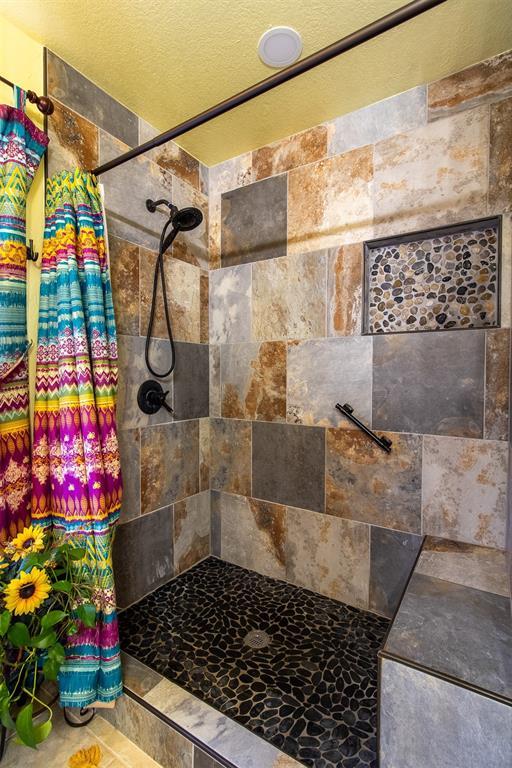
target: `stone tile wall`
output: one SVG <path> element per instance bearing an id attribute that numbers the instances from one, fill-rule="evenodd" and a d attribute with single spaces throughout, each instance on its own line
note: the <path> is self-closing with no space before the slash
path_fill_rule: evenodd
<path id="1" fill-rule="evenodd" d="M 119 386 L 118 419 L 124 487 L 124 499 L 115 541 L 114 560 L 119 605 L 128 605 L 210 553 L 210 512 L 209 483 L 200 460 L 200 439 L 209 416 L 208 297 L 208 220 L 207 169 L 172 142 L 107 174 L 100 179 L 104 189 L 119 350 Z M 48 173 L 77 166 L 88 170 L 151 137 L 154 129 L 49 51 L 48 56 L 48 90 L 56 105 L 56 112 L 49 121 L 50 145 L 48 152 Z M 177 367 L 173 380 L 165 383 L 176 415 L 174 419 L 164 410 L 149 418 L 137 408 L 136 396 L 139 384 L 150 377 L 144 362 L 144 338 L 148 323 L 158 239 L 164 219 L 160 213 L 149 214 L 144 201 L 148 198 L 171 198 L 178 206 L 195 205 L 202 209 L 205 221 L 198 230 L 182 236 L 165 258 L 165 271 L 176 345 Z M 168 367 L 170 354 L 161 302 L 153 331 L 152 360 L 158 371 Z"/>
<path id="2" fill-rule="evenodd" d="M 209 169 L 210 241 L 210 381 L 212 524 L 212 551 L 223 558 L 377 612 L 392 615 L 425 533 L 498 549 L 505 549 L 508 447 L 512 174 L 511 152 L 512 58 L 509 52 L 425 87 L 420 87 Z M 495 215 L 503 215 L 501 328 L 368 337 L 362 334 L 363 241 Z M 387 456 L 334 409 L 336 402 L 349 402 L 363 421 L 393 440 L 393 452 Z"/>

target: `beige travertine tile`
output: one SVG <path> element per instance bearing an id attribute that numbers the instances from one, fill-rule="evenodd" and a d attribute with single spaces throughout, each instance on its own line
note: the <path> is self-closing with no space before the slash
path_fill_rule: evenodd
<path id="1" fill-rule="evenodd" d="M 296 167 L 320 160 L 326 157 L 327 149 L 328 127 L 323 123 L 310 129 L 265 146 L 253 151 L 252 158 L 254 181 L 284 172 Z"/>

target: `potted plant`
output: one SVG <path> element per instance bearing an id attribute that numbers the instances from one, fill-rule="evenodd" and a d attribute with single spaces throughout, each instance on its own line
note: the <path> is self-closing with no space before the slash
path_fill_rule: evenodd
<path id="1" fill-rule="evenodd" d="M 79 541 L 69 538 L 54 540 L 39 527 L 30 525 L 4 546 L 0 568 L 0 717 L 2 732 L 0 755 L 1 760 L 6 730 L 15 731 L 19 742 L 33 748 L 49 736 L 52 726 L 52 709 L 39 695 L 39 686 L 44 681 L 56 681 L 65 656 L 64 644 L 67 638 L 80 631 L 81 627 L 95 627 L 96 610 L 92 600 L 94 586 L 85 559 L 86 552 Z M 44 710 L 47 716 L 42 723 L 38 716 Z"/>

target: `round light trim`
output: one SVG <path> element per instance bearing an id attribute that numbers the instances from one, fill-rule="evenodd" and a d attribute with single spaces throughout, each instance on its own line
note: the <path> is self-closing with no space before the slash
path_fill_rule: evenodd
<path id="1" fill-rule="evenodd" d="M 300 35 L 295 29 L 284 26 L 279 27 L 274 27 L 266 31 L 261 37 L 258 44 L 258 53 L 263 63 L 271 67 L 278 68 L 284 67 L 293 63 L 299 58 L 302 51 L 302 40 Z"/>

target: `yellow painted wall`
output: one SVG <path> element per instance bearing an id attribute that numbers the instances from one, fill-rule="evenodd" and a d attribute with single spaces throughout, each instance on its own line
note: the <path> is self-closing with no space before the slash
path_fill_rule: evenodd
<path id="1" fill-rule="evenodd" d="M 31 89 L 39 94 L 43 92 L 44 75 L 43 56 L 43 46 L 35 41 L 9 22 L 0 17 L 0 74 L 26 90 Z M 27 239 L 33 239 L 37 251 L 41 254 L 44 219 L 44 168 L 42 162 L 29 193 L 27 212 Z M 27 297 L 28 335 L 33 343 L 29 358 L 30 370 L 31 393 L 33 392 L 37 335 L 37 326 L 39 291 L 40 260 L 36 264 L 29 261 L 27 265 Z M 41 128 L 45 127 L 43 117 L 34 105 L 27 104 L 27 115 Z M 2 103 L 12 104 L 12 90 L 0 82 L 0 99 Z"/>

